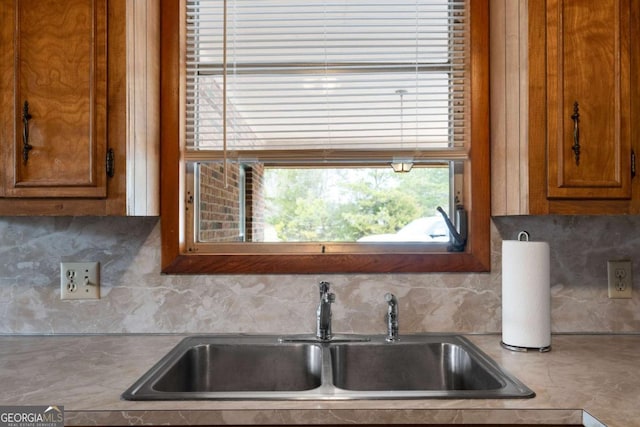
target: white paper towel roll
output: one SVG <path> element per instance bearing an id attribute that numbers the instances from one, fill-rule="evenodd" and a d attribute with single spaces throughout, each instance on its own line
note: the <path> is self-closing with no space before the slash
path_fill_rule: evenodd
<path id="1" fill-rule="evenodd" d="M 519 349 L 529 349 L 548 350 L 551 344 L 550 285 L 550 252 L 548 243 L 544 242 L 518 241 L 502 241 L 502 342 L 507 346 Z"/>

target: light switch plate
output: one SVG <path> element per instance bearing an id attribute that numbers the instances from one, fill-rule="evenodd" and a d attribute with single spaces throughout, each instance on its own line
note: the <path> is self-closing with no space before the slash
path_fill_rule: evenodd
<path id="1" fill-rule="evenodd" d="M 99 276 L 99 262 L 64 262 L 60 264 L 61 295 L 61 299 L 66 300 L 89 299 L 100 299 Z"/>

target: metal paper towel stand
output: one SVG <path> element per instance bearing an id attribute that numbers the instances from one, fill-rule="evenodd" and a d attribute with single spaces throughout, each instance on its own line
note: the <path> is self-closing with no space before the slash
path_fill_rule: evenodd
<path id="1" fill-rule="evenodd" d="M 523 347 L 510 345 L 505 343 L 502 340 L 500 343 L 502 347 L 511 351 L 520 352 L 536 351 L 541 352 L 548 352 L 551 350 L 551 346 L 539 347 Z M 529 233 L 526 231 L 521 231 L 518 235 L 518 241 L 529 241 Z"/>

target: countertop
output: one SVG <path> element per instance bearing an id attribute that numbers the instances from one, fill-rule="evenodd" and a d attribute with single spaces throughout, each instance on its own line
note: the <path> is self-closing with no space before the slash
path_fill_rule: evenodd
<path id="1" fill-rule="evenodd" d="M 531 399 L 477 400 L 444 400 L 278 401 L 192 401 L 136 402 L 120 400 L 120 394 L 184 337 L 180 335 L 99 335 L 75 336 L 54 335 L 50 336 L 0 336 L 0 405 L 64 405 L 66 425 L 120 425 L 143 424 L 207 425 L 226 424 L 508 424 L 561 424 L 619 427 L 640 426 L 640 335 L 553 335 L 550 353 L 516 353 L 501 348 L 499 335 L 472 335 L 466 336 L 504 368 L 536 392 L 536 397 Z"/>

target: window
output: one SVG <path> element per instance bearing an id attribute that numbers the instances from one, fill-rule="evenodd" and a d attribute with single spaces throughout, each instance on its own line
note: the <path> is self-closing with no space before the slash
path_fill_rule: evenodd
<path id="1" fill-rule="evenodd" d="M 163 3 L 162 143 L 163 155 L 163 270 L 167 272 L 274 273 L 468 271 L 487 271 L 489 260 L 488 134 L 488 6 L 486 1 L 442 0 L 405 0 L 394 2 L 375 0 L 188 0 L 171 5 Z M 275 203 L 288 197 L 276 191 L 287 184 L 307 181 L 325 196 L 300 203 L 312 212 L 296 227 L 286 222 L 285 205 Z M 429 224 L 439 217 L 433 206 L 440 205 L 454 218 L 459 204 L 468 212 L 469 240 L 462 253 L 448 252 L 441 224 Z M 365 209 L 366 198 L 354 189 L 364 188 L 371 194 L 371 182 L 386 181 L 377 190 L 389 199 L 385 210 Z M 417 184 L 433 182 L 445 195 L 430 205 L 420 198 L 404 202 Z M 415 238 L 417 226 L 429 229 L 423 238 Z M 411 169 L 407 174 L 393 173 L 391 167 Z M 365 211 L 369 216 L 364 222 L 358 215 Z M 419 194 L 438 193 L 430 189 Z M 398 207 L 393 215 L 389 206 Z"/>

